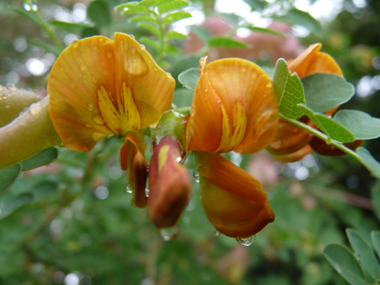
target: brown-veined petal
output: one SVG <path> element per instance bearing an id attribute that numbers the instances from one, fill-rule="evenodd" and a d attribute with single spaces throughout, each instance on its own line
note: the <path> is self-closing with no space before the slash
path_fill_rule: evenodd
<path id="1" fill-rule="evenodd" d="M 191 184 L 187 169 L 178 162 L 181 160 L 181 148 L 179 142 L 173 137 L 166 137 L 161 139 L 158 145 L 154 145 L 153 155 L 150 162 L 149 177 L 149 188 L 148 209 L 149 215 L 153 223 L 159 228 L 171 227 L 176 224 L 182 212 L 188 203 L 191 192 Z"/>
<path id="2" fill-rule="evenodd" d="M 251 153 L 263 149 L 273 138 L 277 129 L 277 102 L 270 78 L 262 69 L 253 63 L 242 59 L 230 58 L 215 61 L 207 65 L 203 61 L 201 68 L 200 77 L 197 84 L 192 105 L 190 118 L 187 129 L 187 149 L 219 153 L 234 150 L 241 153 Z"/>
<path id="3" fill-rule="evenodd" d="M 55 63 L 49 78 L 48 93 L 51 97 L 50 104 L 50 110 L 53 122 L 66 147 L 71 149 L 88 151 L 92 149 L 98 140 L 109 134 L 125 134 L 129 131 L 144 128 L 153 123 L 157 122 L 163 112 L 169 107 L 173 94 L 175 83 L 174 79 L 167 75 L 154 61 L 144 48 L 128 35 L 116 33 L 114 41 L 102 36 L 97 36 L 77 41 L 64 50 Z"/>
<path id="4" fill-rule="evenodd" d="M 204 210 L 209 220 L 218 231 L 230 237 L 243 238 L 251 236 L 262 230 L 267 224 L 274 221 L 274 214 L 267 200 L 267 196 L 259 182 L 244 171 L 226 159 L 217 154 L 203 153 L 197 153 L 198 168 L 201 179 L 200 183 L 201 193 L 201 199 Z"/>

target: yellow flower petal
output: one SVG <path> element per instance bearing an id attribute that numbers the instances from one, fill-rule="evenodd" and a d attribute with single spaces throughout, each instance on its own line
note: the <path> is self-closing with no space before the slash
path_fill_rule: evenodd
<path id="1" fill-rule="evenodd" d="M 154 61 L 143 46 L 139 45 L 132 37 L 116 32 L 114 41 L 101 36 L 92 37 L 75 42 L 62 52 L 54 65 L 49 78 L 48 91 L 51 97 L 50 110 L 53 122 L 66 147 L 72 149 L 90 151 L 99 139 L 109 134 L 125 134 L 130 131 L 146 127 L 158 121 L 162 114 L 171 104 L 175 83 L 174 79 L 166 74 Z"/>
<path id="2" fill-rule="evenodd" d="M 249 61 L 234 58 L 219 60 L 206 65 L 202 64 L 200 77 L 195 91 L 187 133 L 187 149 L 219 153 L 234 150 L 241 153 L 251 153 L 263 149 L 273 138 L 277 129 L 277 101 L 272 86 L 271 79 L 261 68 Z"/>

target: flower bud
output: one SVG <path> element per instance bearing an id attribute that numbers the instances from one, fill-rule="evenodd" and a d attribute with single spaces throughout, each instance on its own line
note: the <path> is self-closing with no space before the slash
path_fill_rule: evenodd
<path id="1" fill-rule="evenodd" d="M 177 140 L 173 137 L 164 137 L 158 144 L 153 146 L 153 154 L 150 162 L 149 177 L 149 188 L 148 209 L 149 215 L 153 223 L 159 228 L 173 227 L 176 224 L 182 212 L 188 204 L 191 192 L 191 185 L 187 169 L 179 163 L 181 160 L 181 147 Z"/>

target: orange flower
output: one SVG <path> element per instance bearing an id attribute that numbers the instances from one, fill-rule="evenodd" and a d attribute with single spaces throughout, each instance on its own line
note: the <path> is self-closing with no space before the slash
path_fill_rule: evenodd
<path id="1" fill-rule="evenodd" d="M 137 43 L 132 36 L 120 33 L 115 33 L 114 40 L 101 36 L 96 36 L 77 41 L 64 50 L 57 60 L 52 69 L 48 82 L 49 106 L 51 117 L 57 131 L 66 147 L 73 150 L 90 151 L 99 140 L 110 134 L 128 135 L 131 131 L 135 133 L 127 138 L 120 154 L 121 164 L 124 169 L 133 165 L 137 168 L 133 172 L 141 174 L 145 164 L 143 140 L 137 136 L 135 132 L 158 122 L 164 111 L 170 107 L 175 86 L 175 80 L 158 66 L 143 46 Z"/>
<path id="2" fill-rule="evenodd" d="M 206 60 L 201 60 L 200 75 L 195 92 L 186 134 L 187 150 L 196 150 L 196 158 L 201 181 L 201 194 L 202 204 L 208 218 L 215 228 L 225 235 L 238 238 L 244 238 L 254 235 L 270 222 L 274 221 L 274 214 L 268 202 L 266 194 L 259 182 L 244 171 L 218 154 L 224 152 L 235 151 L 243 154 L 256 152 L 266 147 L 272 140 L 277 130 L 277 120 L 278 109 L 276 97 L 269 76 L 258 66 L 248 61 L 240 59 L 222 59 L 206 65 Z"/>
<path id="3" fill-rule="evenodd" d="M 313 137 L 308 132 L 293 125 L 284 120 L 280 119 L 277 133 L 274 139 L 266 149 L 279 160 L 284 162 L 288 162 L 300 160 L 306 155 L 312 152 L 312 148 L 310 146 L 306 147 Z M 344 77 L 338 65 L 330 55 L 319 51 L 321 48 L 321 43 L 311 45 L 293 61 L 289 61 L 288 68 L 291 73 L 296 72 L 300 78 L 301 78 L 314 73 L 329 73 L 338 75 Z M 299 120 L 307 124 L 314 125 L 307 117 L 303 116 Z M 335 112 L 338 107 L 337 107 L 325 113 L 329 115 Z"/>
<path id="4" fill-rule="evenodd" d="M 218 153 L 233 151 L 245 154 L 256 152 L 266 147 L 273 139 L 277 130 L 277 116 L 278 112 L 277 101 L 270 77 L 258 66 L 251 62 L 241 59 L 234 58 L 218 60 L 206 65 L 206 59 L 201 62 L 200 71 L 200 77 L 197 84 L 191 109 L 190 118 L 187 129 L 187 151 L 194 150 Z"/>

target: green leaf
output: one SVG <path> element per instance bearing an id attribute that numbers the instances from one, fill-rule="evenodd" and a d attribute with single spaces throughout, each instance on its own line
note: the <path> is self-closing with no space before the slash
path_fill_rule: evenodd
<path id="1" fill-rule="evenodd" d="M 166 2 L 177 1 L 175 0 L 155 0 L 153 4 L 154 7 L 158 7 L 157 6 L 162 4 Z"/>
<path id="2" fill-rule="evenodd" d="M 143 6 L 148 7 L 154 4 L 156 4 L 154 3 L 158 1 L 155 0 L 144 0 L 140 2 L 136 5 L 139 6 Z"/>
<path id="3" fill-rule="evenodd" d="M 178 48 L 171 44 L 166 44 L 164 47 L 164 49 L 165 53 L 169 55 L 173 55 L 178 53 L 181 52 L 181 49 Z"/>
<path id="4" fill-rule="evenodd" d="M 160 32 L 156 27 L 150 24 L 146 23 L 139 23 L 138 26 L 148 31 L 154 35 L 158 37 L 159 37 L 161 33 Z"/>
<path id="5" fill-rule="evenodd" d="M 128 8 L 135 8 L 136 6 L 139 2 L 135 1 L 129 1 L 131 2 L 121 4 L 115 7 L 116 10 L 122 10 Z"/>
<path id="6" fill-rule="evenodd" d="M 249 26 L 244 26 L 244 27 L 249 29 L 255 32 L 257 32 L 269 34 L 278 36 L 282 37 L 286 37 L 285 36 L 283 33 L 270 29 L 266 28 L 256 27 L 248 25 Z"/>
<path id="7" fill-rule="evenodd" d="M 12 185 L 17 179 L 22 169 L 22 168 L 21 164 L 16 164 L 14 165 L 6 168 L 0 169 L 0 196 L 4 194 Z"/>
<path id="8" fill-rule="evenodd" d="M 176 12 L 170 13 L 166 15 L 163 19 L 163 23 L 166 24 L 168 24 L 173 23 L 186 18 L 190 18 L 192 17 L 191 13 L 183 11 L 178 11 Z"/>
<path id="9" fill-rule="evenodd" d="M 377 253 L 378 258 L 380 258 L 380 231 L 373 231 L 372 230 L 371 235 L 372 242 Z"/>
<path id="10" fill-rule="evenodd" d="M 205 42 L 208 42 L 212 37 L 212 36 L 208 30 L 202 27 L 196 26 L 190 26 L 190 30 L 198 37 Z"/>
<path id="11" fill-rule="evenodd" d="M 288 117 L 293 119 L 297 119 L 301 117 L 303 113 L 297 106 L 297 104 L 304 104 L 305 100 L 301 81 L 295 73 L 291 74 L 288 69 L 288 65 L 284 59 L 279 59 L 276 63 L 273 79 L 273 86 L 278 102 L 279 107 L 279 111 L 284 115 Z"/>
<path id="12" fill-rule="evenodd" d="M 149 16 L 135 16 L 130 18 L 129 21 L 130 22 L 151 22 L 155 23 L 157 22 L 155 18 L 151 16 L 147 15 Z"/>
<path id="13" fill-rule="evenodd" d="M 139 39 L 141 43 L 148 45 L 149 45 L 154 48 L 158 51 L 160 47 L 158 42 L 150 38 L 146 37 L 142 37 Z"/>
<path id="14" fill-rule="evenodd" d="M 380 220 L 380 180 L 377 180 L 375 184 L 371 189 L 371 199 L 373 206 L 374 213 L 376 214 L 378 220 Z M 380 252 L 379 253 L 380 255 Z"/>
<path id="15" fill-rule="evenodd" d="M 22 171 L 30 170 L 48 164 L 57 159 L 58 155 L 58 151 L 55 147 L 51 147 L 46 149 L 26 160 L 22 162 L 21 161 L 22 167 Z"/>
<path id="16" fill-rule="evenodd" d="M 137 7 L 132 6 L 131 7 L 123 11 L 123 15 L 128 14 L 141 14 L 150 15 L 151 13 L 151 12 L 148 7 L 142 6 L 135 6 Z"/>
<path id="17" fill-rule="evenodd" d="M 380 119 L 371 117 L 369 114 L 361 111 L 353 110 L 341 110 L 334 116 L 334 120 L 338 122 L 350 131 L 354 135 L 356 139 L 360 139 L 365 140 L 376 138 L 380 136 Z"/>
<path id="18" fill-rule="evenodd" d="M 186 88 L 194 91 L 199 78 L 199 69 L 197 68 L 191 68 L 179 74 L 178 79 L 182 85 Z"/>
<path id="19" fill-rule="evenodd" d="M 266 7 L 265 6 L 262 0 L 244 0 L 244 2 L 246 2 L 251 8 L 253 10 L 257 9 L 262 10 Z"/>
<path id="20" fill-rule="evenodd" d="M 160 14 L 183 8 L 188 6 L 189 5 L 187 1 L 179 0 L 175 0 L 177 1 L 168 1 L 161 4 L 156 7 L 158 7 L 158 11 Z"/>
<path id="21" fill-rule="evenodd" d="M 323 253 L 327 259 L 336 271 L 348 282 L 353 285 L 365 285 L 367 284 L 364 278 L 363 274 L 359 265 L 357 261 L 350 250 L 342 245 L 338 244 L 328 244 L 325 248 Z"/>
<path id="22" fill-rule="evenodd" d="M 211 47 L 234 48 L 246 48 L 247 46 L 248 45 L 242 42 L 227 37 L 217 36 L 219 37 L 215 37 L 211 38 L 208 42 L 208 45 Z"/>
<path id="23" fill-rule="evenodd" d="M 31 39 L 27 39 L 27 42 L 30 44 L 43 49 L 47 52 L 52 53 L 57 56 L 59 56 L 61 52 L 61 50 L 52 45 L 49 44 L 42 41 L 33 40 Z"/>
<path id="24" fill-rule="evenodd" d="M 342 142 L 352 142 L 356 139 L 351 132 L 337 122 L 323 114 L 315 112 L 309 108 L 305 105 L 299 104 L 298 106 L 316 125 L 319 129 L 332 139 Z"/>
<path id="25" fill-rule="evenodd" d="M 78 28 L 93 28 L 95 25 L 91 23 L 75 23 L 59 21 L 55 20 L 55 21 L 50 22 L 51 25 L 58 28 L 66 30 L 70 30 Z"/>
<path id="26" fill-rule="evenodd" d="M 371 154 L 366 148 L 362 147 L 358 147 L 356 150 L 356 152 L 359 156 L 359 158 L 362 164 L 370 171 L 373 176 L 380 179 L 380 166 L 379 162 L 375 160 Z"/>
<path id="27" fill-rule="evenodd" d="M 1 208 L 0 215 L 0 219 L 1 219 L 9 215 L 16 210 L 26 204 L 28 204 L 32 202 L 34 197 L 33 194 L 29 193 L 24 193 L 11 199 L 4 202 L 0 202 L 0 210 Z"/>
<path id="28" fill-rule="evenodd" d="M 232 24 L 236 26 L 239 24 L 239 17 L 237 15 L 229 13 L 216 13 L 228 21 Z"/>
<path id="29" fill-rule="evenodd" d="M 276 20 L 292 25 L 300 25 L 314 32 L 319 35 L 322 35 L 322 29 L 320 23 L 315 19 L 308 13 L 294 8 L 295 9 L 292 9 L 286 14 L 282 16 L 272 16 L 273 19 Z"/>
<path id="30" fill-rule="evenodd" d="M 355 252 L 354 255 L 359 262 L 365 270 L 367 270 L 370 275 L 375 279 L 380 277 L 380 267 L 372 250 L 357 231 L 353 229 L 347 229 L 346 232 L 350 243 Z"/>
<path id="31" fill-rule="evenodd" d="M 350 100 L 354 93 L 355 92 L 354 87 L 343 78 L 337 75 L 333 74 L 320 73 L 316 73 L 302 78 L 302 81 L 304 88 L 306 103 L 306 105 L 315 111 L 321 112 L 325 112 L 330 110 Z"/>
<path id="32" fill-rule="evenodd" d="M 23 9 L 17 8 L 11 8 L 9 9 L 28 19 L 34 23 L 42 27 L 43 25 L 43 24 L 39 18 L 38 20 L 38 18 L 34 13 L 27 11 Z"/>
<path id="33" fill-rule="evenodd" d="M 179 108 L 187 107 L 191 106 L 193 98 L 194 92 L 188 89 L 182 88 L 180 88 L 175 90 L 173 100 L 173 104 Z"/>
<path id="34" fill-rule="evenodd" d="M 179 33 L 175 31 L 169 31 L 166 35 L 166 39 L 169 40 L 182 40 L 187 39 L 187 36 L 183 34 Z"/>
<path id="35" fill-rule="evenodd" d="M 105 27 L 112 23 L 112 19 L 108 5 L 101 1 L 91 1 L 87 9 L 87 14 L 91 21 L 94 22 L 97 27 Z"/>

